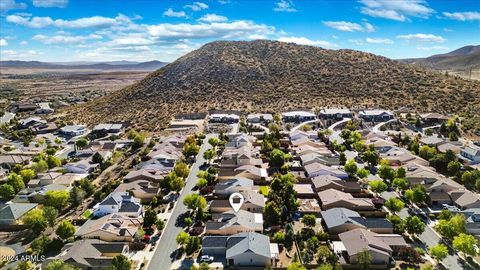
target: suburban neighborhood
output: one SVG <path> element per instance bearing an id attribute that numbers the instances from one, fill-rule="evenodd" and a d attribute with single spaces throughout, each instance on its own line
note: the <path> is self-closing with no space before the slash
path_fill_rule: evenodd
<path id="1" fill-rule="evenodd" d="M 460 128 L 461 118 L 436 113 L 418 114 L 414 112 L 377 109 L 351 110 L 347 108 L 331 108 L 248 114 L 237 111 L 215 111 L 202 115 L 184 115 L 174 118 L 170 127 L 157 134 L 130 128 L 128 123 L 100 123 L 91 127 L 78 123 L 67 123 L 46 117 L 50 112 L 48 103 L 12 111 L 1 127 L 1 204 L 0 208 L 2 267 L 8 269 L 305 269 L 479 269 L 480 207 L 480 143 L 463 136 Z M 240 203 L 237 210 L 232 203 Z"/>

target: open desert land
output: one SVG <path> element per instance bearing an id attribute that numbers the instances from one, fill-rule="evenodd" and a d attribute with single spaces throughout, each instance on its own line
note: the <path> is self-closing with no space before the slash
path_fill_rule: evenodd
<path id="1" fill-rule="evenodd" d="M 17 99 L 20 101 L 54 101 L 81 102 L 97 98 L 141 80 L 149 73 L 146 71 L 105 71 L 99 70 L 71 69 L 59 71 L 59 70 L 28 68 L 0 68 L 0 99 Z"/>

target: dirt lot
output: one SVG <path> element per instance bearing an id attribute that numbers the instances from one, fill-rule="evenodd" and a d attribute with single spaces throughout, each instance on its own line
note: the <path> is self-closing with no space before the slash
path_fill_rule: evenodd
<path id="1" fill-rule="evenodd" d="M 97 98 L 111 92 L 132 84 L 144 78 L 149 73 L 144 71 L 114 71 L 84 70 L 54 70 L 40 69 L 10 68 L 2 68 L 0 71 L 0 99 L 17 99 L 21 101 L 31 101 L 35 102 L 52 101 L 81 102 Z"/>

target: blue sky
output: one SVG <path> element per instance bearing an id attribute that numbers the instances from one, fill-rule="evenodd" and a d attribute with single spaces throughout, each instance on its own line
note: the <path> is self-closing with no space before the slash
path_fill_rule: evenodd
<path id="1" fill-rule="evenodd" d="M 392 58 L 422 57 L 450 51 L 466 45 L 480 44 L 480 0 L 322 0 L 315 1 L 299 0 L 250 1 L 238 0 L 205 0 L 195 1 L 161 0 L 0 0 L 0 60 L 35 60 L 55 62 L 70 61 L 109 61 L 120 60 L 143 61 L 153 60 L 172 61 L 212 40 L 242 40 L 269 39 L 315 46 L 331 49 L 352 49 L 370 52 Z"/>

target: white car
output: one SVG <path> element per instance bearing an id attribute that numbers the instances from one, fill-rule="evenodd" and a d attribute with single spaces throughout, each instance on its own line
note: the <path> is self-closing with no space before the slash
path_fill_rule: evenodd
<path id="1" fill-rule="evenodd" d="M 203 255 L 202 257 L 201 255 L 200 261 L 203 262 L 213 262 L 214 258 L 213 256 Z"/>

